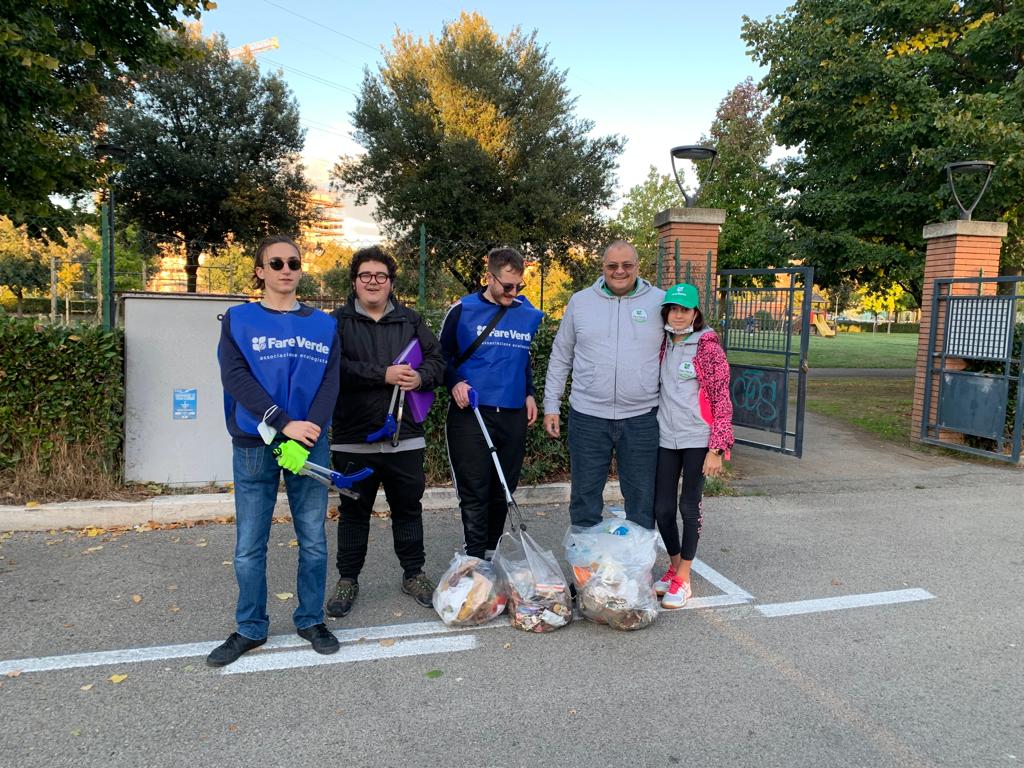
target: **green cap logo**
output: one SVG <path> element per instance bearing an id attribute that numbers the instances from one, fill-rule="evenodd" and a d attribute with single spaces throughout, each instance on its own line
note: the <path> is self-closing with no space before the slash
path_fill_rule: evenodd
<path id="1" fill-rule="evenodd" d="M 666 292 L 662 305 L 674 304 L 691 309 L 696 308 L 699 304 L 699 299 L 698 292 L 695 286 L 687 283 L 679 283 L 669 288 Z"/>

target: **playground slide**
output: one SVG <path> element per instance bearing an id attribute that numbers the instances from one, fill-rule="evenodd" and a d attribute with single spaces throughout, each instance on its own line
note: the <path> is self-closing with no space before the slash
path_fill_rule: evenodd
<path id="1" fill-rule="evenodd" d="M 817 315 L 814 319 L 814 324 L 820 336 L 827 337 L 835 337 L 835 331 L 828 326 L 824 319 Z"/>

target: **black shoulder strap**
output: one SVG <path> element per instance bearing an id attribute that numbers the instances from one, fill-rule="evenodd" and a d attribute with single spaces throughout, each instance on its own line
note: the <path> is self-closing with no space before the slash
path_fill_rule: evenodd
<path id="1" fill-rule="evenodd" d="M 507 311 L 509 307 L 502 305 L 494 315 L 488 324 L 468 348 L 461 353 L 454 363 L 454 368 L 457 369 L 469 359 L 486 339 L 490 334 Z"/>

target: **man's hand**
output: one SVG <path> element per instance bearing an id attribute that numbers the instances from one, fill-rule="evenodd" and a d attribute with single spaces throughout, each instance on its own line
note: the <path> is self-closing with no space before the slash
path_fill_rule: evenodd
<path id="1" fill-rule="evenodd" d="M 405 369 L 399 373 L 397 384 L 402 390 L 407 391 L 418 389 L 422 383 L 422 379 L 419 372 L 407 365 L 397 366 Z"/>
<path id="2" fill-rule="evenodd" d="M 452 399 L 461 410 L 469 406 L 469 392 L 471 388 L 467 381 L 461 381 L 452 388 L 451 393 Z"/>
<path id="3" fill-rule="evenodd" d="M 279 466 L 297 475 L 302 469 L 309 456 L 309 451 L 301 445 L 293 440 L 289 440 L 281 444 L 275 451 L 277 458 L 277 462 Z"/>
<path id="4" fill-rule="evenodd" d="M 525 403 L 528 420 L 528 427 L 534 425 L 538 416 L 538 411 L 535 398 L 531 395 L 527 395 Z"/>
<path id="5" fill-rule="evenodd" d="M 316 442 L 320 435 L 321 429 L 317 424 L 307 421 L 291 421 L 283 428 L 282 433 L 293 440 L 298 441 L 308 447 L 312 447 Z"/>
<path id="6" fill-rule="evenodd" d="M 407 374 L 408 372 L 414 370 L 407 364 L 406 364 L 388 366 L 385 373 L 385 383 L 393 386 L 396 385 L 402 385 L 400 380 L 403 374 Z"/>
<path id="7" fill-rule="evenodd" d="M 560 418 L 559 414 L 546 414 L 544 417 L 544 428 L 548 435 L 556 439 L 560 437 Z"/>
<path id="8" fill-rule="evenodd" d="M 709 450 L 704 460 L 702 472 L 705 477 L 716 477 L 722 474 L 723 470 L 723 457 Z"/>

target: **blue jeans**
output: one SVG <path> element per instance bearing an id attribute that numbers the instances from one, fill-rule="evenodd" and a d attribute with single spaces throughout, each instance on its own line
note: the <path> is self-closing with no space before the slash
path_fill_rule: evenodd
<path id="1" fill-rule="evenodd" d="M 603 509 L 603 492 L 608 477 L 613 452 L 616 457 L 620 487 L 624 498 L 626 519 L 649 529 L 654 528 L 654 490 L 659 438 L 656 407 L 647 413 L 627 419 L 613 420 L 582 414 L 571 408 L 568 419 L 568 444 L 571 474 L 571 491 L 569 511 L 572 525 L 587 528 L 601 522 Z"/>
<path id="2" fill-rule="evenodd" d="M 285 486 L 294 528 L 299 545 L 297 580 L 298 606 L 292 615 L 296 629 L 304 629 L 322 622 L 327 566 L 327 549 L 325 519 L 328 495 L 326 487 L 315 480 L 280 469 L 269 445 L 249 448 L 235 446 L 233 450 L 233 467 L 236 519 L 236 542 L 234 565 L 239 591 L 236 613 L 239 634 L 256 641 L 266 637 L 268 632 L 266 559 L 268 543 L 281 473 L 285 476 Z M 328 438 L 324 433 L 310 452 L 309 461 L 324 466 L 329 464 Z"/>

